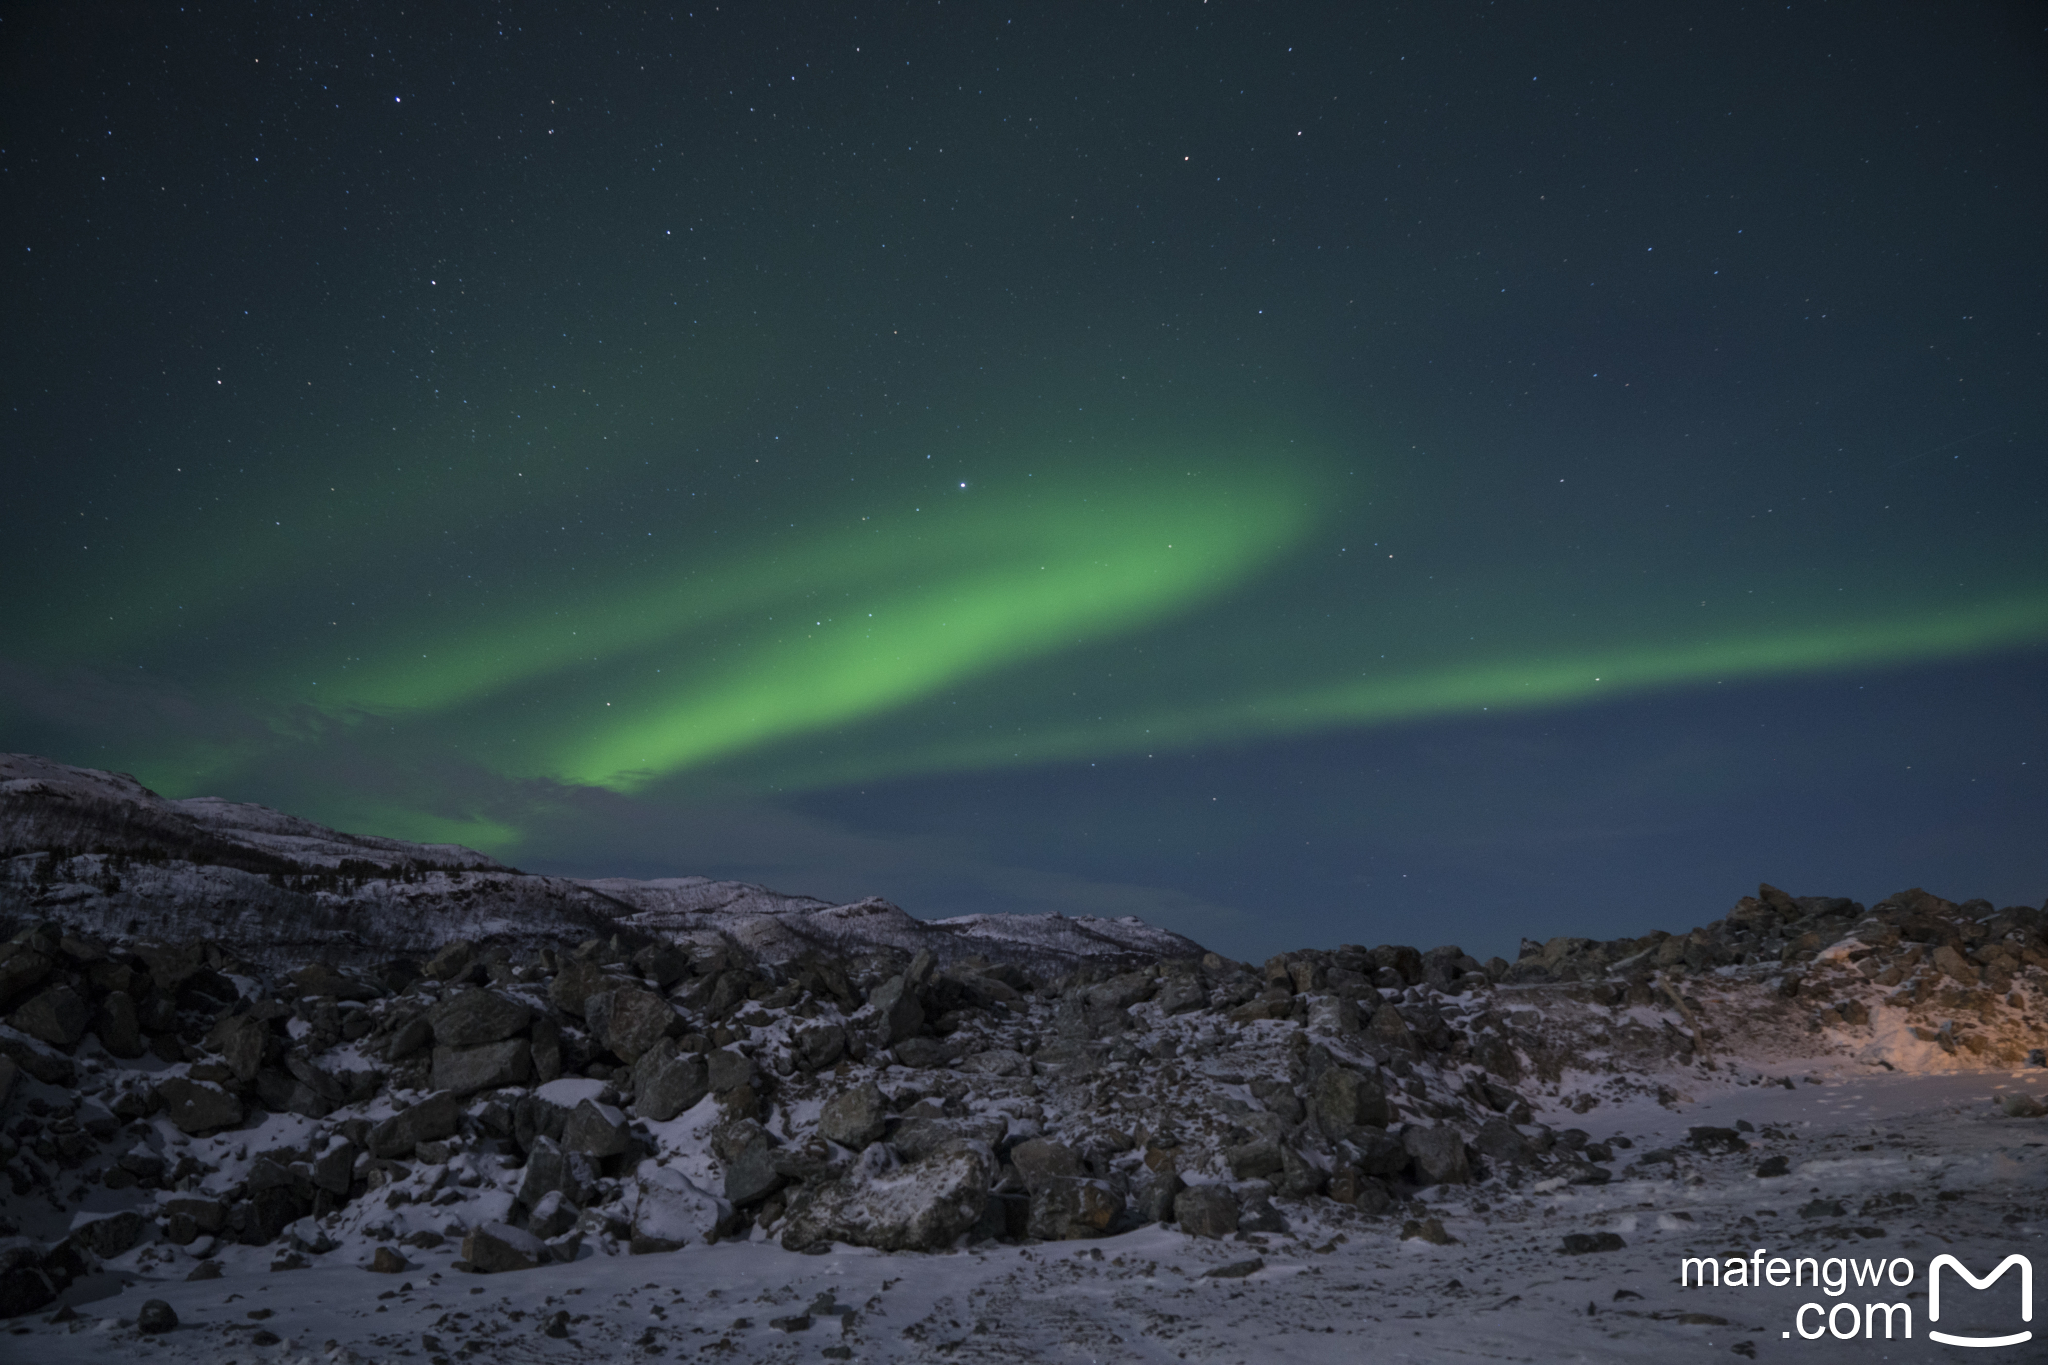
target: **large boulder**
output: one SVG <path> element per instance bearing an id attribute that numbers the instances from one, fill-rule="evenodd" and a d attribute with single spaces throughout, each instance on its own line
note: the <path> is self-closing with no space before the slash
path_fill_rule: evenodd
<path id="1" fill-rule="evenodd" d="M 0 1005 L 25 992 L 45 979 L 54 966 L 53 958 L 24 944 L 0 945 Z"/>
<path id="2" fill-rule="evenodd" d="M 913 985 L 903 976 L 896 976 L 878 986 L 870 996 L 869 1005 L 874 1012 L 880 1045 L 886 1047 L 921 1033 L 926 1022 Z"/>
<path id="3" fill-rule="evenodd" d="M 613 991 L 604 1036 L 605 1046 L 629 1065 L 634 1063 L 660 1041 L 681 1031 L 681 1024 L 675 1008 L 659 994 L 634 986 L 622 986 Z"/>
<path id="4" fill-rule="evenodd" d="M 729 1205 L 690 1182 L 680 1171 L 648 1161 L 641 1164 L 636 1177 L 637 1197 L 632 1220 L 632 1249 L 642 1252 L 676 1249 L 686 1244 L 705 1242 L 730 1213 Z"/>
<path id="5" fill-rule="evenodd" d="M 878 1087 L 871 1081 L 835 1095 L 823 1105 L 819 1118 L 819 1133 L 828 1139 L 843 1146 L 859 1150 L 880 1139 L 885 1132 L 890 1111 L 885 1097 Z"/>
<path id="6" fill-rule="evenodd" d="M 205 1045 L 220 1055 L 239 1083 L 246 1086 L 254 1081 L 262 1067 L 273 1035 L 267 1024 L 246 1014 L 224 1017 L 206 1034 Z"/>
<path id="7" fill-rule="evenodd" d="M 1045 1138 L 1031 1138 L 1017 1144 L 1010 1151 L 1010 1159 L 1027 1190 L 1033 1194 L 1058 1180 L 1079 1179 L 1083 1174 L 1081 1159 L 1072 1148 Z"/>
<path id="8" fill-rule="evenodd" d="M 57 985 L 35 995 L 13 1013 L 8 1022 L 22 1032 L 54 1047 L 69 1049 L 77 1044 L 91 1026 L 93 1011 L 83 998 L 68 985 Z"/>
<path id="9" fill-rule="evenodd" d="M 562 1145 L 566 1151 L 580 1153 L 595 1160 L 622 1154 L 631 1148 L 632 1139 L 624 1115 L 611 1105 L 585 1099 L 571 1112 L 564 1125 Z"/>
<path id="10" fill-rule="evenodd" d="M 516 1193 L 517 1202 L 529 1210 L 537 1208 L 551 1194 L 556 1194 L 574 1204 L 583 1205 L 596 1178 L 595 1169 L 583 1154 L 567 1152 L 553 1139 L 543 1135 L 534 1138 Z"/>
<path id="11" fill-rule="evenodd" d="M 462 1115 L 458 1097 L 450 1091 L 438 1092 L 377 1124 L 367 1135 L 366 1145 L 373 1156 L 388 1159 L 408 1157 L 419 1143 L 447 1138 L 459 1131 Z"/>
<path id="12" fill-rule="evenodd" d="M 1048 1241 L 1090 1238 L 1107 1235 L 1123 1213 L 1124 1200 L 1104 1181 L 1096 1179 L 1061 1177 L 1043 1182 L 1031 1193 L 1027 1227 L 1028 1235 Z"/>
<path id="13" fill-rule="evenodd" d="M 529 1044 L 525 1038 L 508 1038 L 501 1041 L 470 1047 L 436 1046 L 433 1051 L 432 1084 L 437 1089 L 464 1096 L 481 1091 L 526 1084 L 532 1076 L 532 1062 Z"/>
<path id="14" fill-rule="evenodd" d="M 179 1076 L 166 1079 L 154 1088 L 165 1115 L 182 1133 L 196 1135 L 239 1124 L 245 1113 L 241 1099 L 215 1085 Z"/>
<path id="15" fill-rule="evenodd" d="M 1463 1139 L 1455 1129 L 1441 1126 L 1427 1127 L 1409 1126 L 1402 1135 L 1402 1145 L 1415 1164 L 1417 1177 L 1424 1185 L 1468 1183 L 1472 1176 Z"/>
<path id="16" fill-rule="evenodd" d="M 725 1163 L 724 1198 L 735 1206 L 745 1206 L 765 1197 L 783 1184 L 785 1179 L 776 1166 L 774 1144 L 768 1133 L 757 1121 L 746 1119 L 730 1124 L 721 1132 L 714 1145 L 717 1153 Z"/>
<path id="17" fill-rule="evenodd" d="M 1392 1110 L 1379 1076 L 1333 1065 L 1325 1069 L 1311 1087 L 1308 1106 L 1310 1117 L 1325 1136 L 1333 1141 L 1349 1136 L 1360 1127 L 1385 1128 L 1392 1118 Z"/>
<path id="18" fill-rule="evenodd" d="M 496 1273 L 532 1269 L 550 1256 L 540 1239 L 527 1232 L 502 1223 L 484 1223 L 470 1230 L 461 1245 L 461 1256 L 478 1273 Z"/>
<path id="19" fill-rule="evenodd" d="M 890 1251 L 938 1251 L 950 1246 L 957 1237 L 973 1228 L 984 1211 L 994 1170 L 993 1156 L 977 1145 L 962 1144 L 892 1169 L 863 1167 L 819 1188 L 808 1204 L 792 1215 L 782 1240 L 786 1250 L 805 1250 L 838 1242 Z"/>
<path id="20" fill-rule="evenodd" d="M 693 1054 L 677 1054 L 672 1043 L 665 1040 L 640 1056 L 634 1067 L 634 1113 L 636 1117 L 656 1122 L 665 1122 L 695 1106 L 710 1092 L 707 1068 L 703 1059 Z"/>
<path id="21" fill-rule="evenodd" d="M 583 1016 L 587 1000 L 601 993 L 607 992 L 617 984 L 617 980 L 594 963 L 580 959 L 566 962 L 550 983 L 548 993 L 550 1003 L 557 1009 L 579 1017 Z"/>
<path id="22" fill-rule="evenodd" d="M 1204 1184 L 1183 1189 L 1173 1200 L 1173 1218 L 1183 1232 L 1200 1237 L 1219 1238 L 1236 1233 L 1239 1221 L 1239 1204 L 1235 1195 L 1227 1186 L 1220 1184 Z"/>
<path id="23" fill-rule="evenodd" d="M 505 1041 L 526 1030 L 533 1016 L 533 1009 L 526 1001 L 489 989 L 465 989 L 452 994 L 433 1007 L 427 1015 L 435 1044 L 449 1048 L 466 1048 Z"/>
<path id="24" fill-rule="evenodd" d="M 125 1059 L 139 1058 L 144 1050 L 137 1011 L 132 997 L 126 991 L 109 991 L 102 999 L 93 1025 L 101 1044 L 110 1055 Z"/>

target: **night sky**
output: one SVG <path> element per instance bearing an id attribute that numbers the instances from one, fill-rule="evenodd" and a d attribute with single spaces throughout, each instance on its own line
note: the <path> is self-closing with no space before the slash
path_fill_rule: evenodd
<path id="1" fill-rule="evenodd" d="M 0 25 L 5 400 L 0 463 L 0 747 L 134 773 L 162 793 L 251 799 L 355 831 L 470 844 L 532 871 L 736 877 L 840 900 L 880 893 L 924 917 L 999 910 L 1142 915 L 1241 958 L 1336 942 L 1452 943 L 1513 957 L 1518 936 L 1681 929 L 1717 916 L 1758 882 L 1872 900 L 1911 884 L 2006 904 L 2048 896 L 2048 39 L 2035 4 L 1270 5 L 349 6 L 315 17 L 255 4 L 18 6 Z"/>

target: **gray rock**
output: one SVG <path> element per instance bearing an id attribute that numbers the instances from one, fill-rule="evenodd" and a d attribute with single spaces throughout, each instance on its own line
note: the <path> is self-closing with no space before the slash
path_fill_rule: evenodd
<path id="1" fill-rule="evenodd" d="M 93 1220 L 74 1229 L 66 1239 L 73 1245 L 83 1248 L 104 1259 L 118 1256 L 136 1246 L 153 1227 L 138 1211 L 127 1210 Z"/>
<path id="2" fill-rule="evenodd" d="M 1402 1133 L 1403 1148 L 1413 1160 L 1419 1180 L 1425 1185 L 1470 1183 L 1471 1173 L 1464 1142 L 1457 1130 L 1441 1126 L 1429 1127 L 1411 1126 Z"/>
<path id="3" fill-rule="evenodd" d="M 792 1215 L 781 1242 L 786 1249 L 799 1251 L 838 1242 L 890 1251 L 939 1251 L 976 1226 L 987 1204 L 989 1184 L 994 1173 L 992 1157 L 983 1149 L 963 1144 L 891 1170 L 859 1170 L 820 1188 L 808 1204 Z"/>
<path id="4" fill-rule="evenodd" d="M 2019 1092 L 2013 1092 L 1999 1097 L 2000 1107 L 2006 1116 L 2012 1118 L 2038 1118 L 2048 1114 L 2048 1105 L 2032 1096 Z"/>
<path id="5" fill-rule="evenodd" d="M 1489 1161 L 1511 1165 L 1524 1164 L 1533 1160 L 1538 1155 L 1527 1139 L 1512 1122 L 1501 1116 L 1487 1119 L 1475 1136 L 1473 1145 L 1480 1154 Z"/>
<path id="6" fill-rule="evenodd" d="M 493 990 L 472 988 L 458 991 L 434 1006 L 427 1016 L 435 1043 L 446 1048 L 467 1048 L 501 1042 L 527 1030 L 534 1011 L 526 1001 Z"/>
<path id="7" fill-rule="evenodd" d="M 159 1083 L 154 1089 L 165 1115 L 182 1133 L 196 1135 L 239 1124 L 243 1119 L 245 1110 L 240 1099 L 216 1086 L 184 1077 L 173 1077 Z"/>
<path id="8" fill-rule="evenodd" d="M 1166 976 L 1155 999 L 1169 1017 L 1203 1008 L 1208 1002 L 1208 989 L 1198 974 L 1191 973 L 1176 973 Z"/>
<path id="9" fill-rule="evenodd" d="M 417 1144 L 451 1136 L 459 1131 L 462 1113 L 457 1095 L 445 1091 L 436 1093 L 403 1111 L 384 1120 L 371 1129 L 365 1143 L 373 1156 L 389 1159 L 408 1156 Z"/>
<path id="10" fill-rule="evenodd" d="M 632 965 L 641 975 L 654 981 L 658 987 L 665 989 L 686 976 L 690 970 L 690 959 L 682 949 L 672 944 L 653 944 L 639 950 L 632 959 Z"/>
<path id="11" fill-rule="evenodd" d="M 448 944 L 433 955 L 422 967 L 423 975 L 437 981 L 448 982 L 468 979 L 479 964 L 476 945 L 466 940 L 458 940 Z"/>
<path id="12" fill-rule="evenodd" d="M 1611 1232 L 1565 1234 L 1561 1249 L 1565 1254 L 1577 1255 L 1626 1249 L 1627 1244 L 1619 1235 Z"/>
<path id="13" fill-rule="evenodd" d="M 426 1014 L 415 1014 L 407 1019 L 392 1032 L 385 1046 L 383 1055 L 387 1061 L 395 1062 L 401 1061 L 427 1047 L 433 1041 L 433 1031 Z"/>
<path id="14" fill-rule="evenodd" d="M 675 1009 L 662 996 L 638 987 L 622 986 L 613 991 L 603 1038 L 608 1049 L 629 1064 L 634 1063 L 658 1042 L 681 1031 L 681 1024 Z"/>
<path id="15" fill-rule="evenodd" d="M 573 960 L 565 963 L 549 985 L 548 995 L 550 1003 L 557 1009 L 579 1017 L 584 1014 L 585 1002 L 594 995 L 608 991 L 616 981 L 593 962 Z"/>
<path id="16" fill-rule="evenodd" d="M 485 1223 L 471 1230 L 462 1241 L 461 1256 L 479 1273 L 498 1273 L 531 1269 L 551 1258 L 541 1240 L 529 1233 L 502 1223 Z"/>
<path id="17" fill-rule="evenodd" d="M 829 1140 L 855 1150 L 862 1149 L 883 1137 L 889 1112 L 887 1101 L 877 1086 L 870 1081 L 834 1096 L 824 1104 L 819 1117 L 819 1133 Z"/>
<path id="18" fill-rule="evenodd" d="M 353 1182 L 353 1173 L 357 1150 L 345 1137 L 336 1135 L 312 1162 L 310 1168 L 311 1180 L 315 1187 L 337 1195 L 346 1196 Z"/>
<path id="19" fill-rule="evenodd" d="M 923 1032 L 925 1018 L 914 989 L 901 975 L 882 983 L 870 996 L 869 1003 L 876 1015 L 879 1044 L 886 1047 Z"/>
<path id="20" fill-rule="evenodd" d="M 1034 1138 L 1015 1144 L 1010 1153 L 1010 1159 L 1027 1190 L 1033 1194 L 1057 1180 L 1080 1178 L 1084 1173 L 1079 1155 L 1071 1148 L 1044 1138 Z"/>
<path id="21" fill-rule="evenodd" d="M 68 986 L 60 985 L 45 990 L 32 997 L 11 1015 L 8 1022 L 22 1032 L 54 1047 L 69 1049 L 82 1039 L 93 1019 L 93 1012 L 84 999 Z"/>
<path id="22" fill-rule="evenodd" d="M 1307 1026 L 1310 1032 L 1322 1034 L 1352 1034 L 1358 1032 L 1360 1025 L 1357 1005 L 1347 997 L 1332 995 L 1318 995 L 1309 997 Z"/>
<path id="23" fill-rule="evenodd" d="M 132 998 L 126 991 L 109 991 L 101 1001 L 93 1026 L 101 1044 L 110 1055 L 125 1059 L 139 1058 L 144 1050 L 138 1015 Z"/>
<path id="24" fill-rule="evenodd" d="M 932 1118 L 913 1118 L 900 1121 L 890 1136 L 890 1143 L 904 1160 L 918 1160 L 951 1143 L 962 1141 L 981 1142 L 992 1149 L 1000 1145 L 1009 1130 L 1006 1116 L 996 1114 L 960 1119 Z"/>
<path id="25" fill-rule="evenodd" d="M 816 1072 L 834 1064 L 844 1055 L 847 1039 L 844 1027 L 836 1023 L 827 1022 L 820 1024 L 813 1024 L 800 1030 L 795 1038 L 798 1065 L 807 1072 Z"/>
<path id="26" fill-rule="evenodd" d="M 532 1077 L 532 1061 L 529 1043 L 523 1038 L 509 1038 L 498 1042 L 468 1047 L 436 1046 L 433 1051 L 432 1082 L 433 1088 L 464 1096 L 481 1091 L 526 1084 Z"/>
<path id="27" fill-rule="evenodd" d="M 567 1152 L 578 1152 L 595 1159 L 619 1155 L 629 1150 L 632 1140 L 624 1115 L 613 1107 L 585 1099 L 572 1111 L 564 1125 L 562 1145 Z"/>
<path id="28" fill-rule="evenodd" d="M 1333 1141 L 1352 1136 L 1360 1127 L 1385 1128 L 1392 1119 L 1392 1110 L 1377 1072 L 1370 1074 L 1339 1066 L 1329 1066 L 1313 1082 L 1308 1099 L 1309 1115 L 1321 1132 Z"/>
<path id="29" fill-rule="evenodd" d="M 702 1058 L 692 1054 L 676 1054 L 672 1043 L 665 1042 L 642 1054 L 634 1068 L 634 1116 L 656 1122 L 665 1122 L 695 1106 L 710 1092 L 708 1070 Z"/>
<path id="30" fill-rule="evenodd" d="M 368 1267 L 371 1272 L 389 1274 L 403 1273 L 413 1268 L 404 1256 L 389 1246 L 378 1246 Z"/>
<path id="31" fill-rule="evenodd" d="M 0 1004 L 12 999 L 44 980 L 55 964 L 53 958 L 25 944 L 0 945 Z"/>
<path id="32" fill-rule="evenodd" d="M 530 1210 L 538 1208 L 552 1194 L 580 1207 L 586 1201 L 596 1173 L 585 1156 L 566 1152 L 554 1139 L 540 1134 L 534 1138 L 516 1194 L 517 1203 Z"/>
<path id="33" fill-rule="evenodd" d="M 543 1084 L 560 1078 L 564 1068 L 560 1030 L 553 1020 L 543 1017 L 535 1020 L 529 1030 L 536 1081 Z"/>
<path id="34" fill-rule="evenodd" d="M 1278 1175 L 1284 1167 L 1281 1144 L 1267 1139 L 1257 1139 L 1251 1142 L 1227 1148 L 1224 1156 L 1234 1178 L 1240 1180 L 1263 1179 Z"/>
<path id="35" fill-rule="evenodd" d="M 1100 1237 L 1108 1234 L 1123 1212 L 1123 1200 L 1106 1182 L 1096 1179 L 1058 1177 L 1043 1182 L 1031 1193 L 1027 1235 L 1050 1241 Z"/>
<path id="36" fill-rule="evenodd" d="M 981 1075 L 1022 1077 L 1031 1075 L 1031 1060 L 1023 1053 L 1008 1049 L 991 1049 L 971 1054 L 961 1060 L 961 1070 Z"/>
<path id="37" fill-rule="evenodd" d="M 1174 1201 L 1187 1187 L 1178 1172 L 1169 1168 L 1158 1173 L 1140 1188 L 1134 1201 L 1135 1217 L 1142 1223 L 1162 1223 L 1174 1221 Z"/>
<path id="38" fill-rule="evenodd" d="M 220 1020 L 206 1035 L 205 1045 L 220 1055 L 239 1083 L 245 1086 L 253 1082 L 261 1070 L 273 1036 L 267 1024 L 246 1014 L 229 1016 Z"/>
<path id="39" fill-rule="evenodd" d="M 138 1330 L 145 1335 L 161 1334 L 175 1329 L 180 1323 L 175 1312 L 165 1300 L 152 1299 L 144 1302 L 139 1309 L 136 1324 Z"/>
<path id="40" fill-rule="evenodd" d="M 565 1197 L 560 1191 L 549 1191 L 531 1210 L 527 1220 L 527 1230 L 544 1240 L 558 1236 L 576 1226 L 582 1212 L 579 1206 Z"/>
<path id="41" fill-rule="evenodd" d="M 639 1255 L 654 1250 L 673 1250 L 688 1244 L 707 1242 L 730 1215 L 730 1206 L 699 1188 L 674 1168 L 645 1163 L 636 1177 L 637 1194 L 632 1222 L 632 1238 Z"/>
<path id="42" fill-rule="evenodd" d="M 1305 1198 L 1321 1192 L 1327 1182 L 1325 1173 L 1307 1160 L 1291 1146 L 1281 1146 L 1282 1167 L 1275 1180 L 1276 1193 L 1289 1198 Z"/>
<path id="43" fill-rule="evenodd" d="M 1187 1188 L 1179 1193 L 1173 1203 L 1174 1220 L 1182 1231 L 1195 1236 L 1218 1238 L 1237 1232 L 1239 1224 L 1239 1205 L 1235 1194 L 1226 1186 L 1219 1184 L 1206 1184 Z"/>
<path id="44" fill-rule="evenodd" d="M 1284 1234 L 1290 1230 L 1287 1220 L 1271 1202 L 1270 1196 L 1263 1194 L 1255 1194 L 1242 1201 L 1239 1212 L 1238 1227 L 1239 1232 Z"/>
<path id="45" fill-rule="evenodd" d="M 729 1092 L 754 1082 L 757 1072 L 753 1059 L 743 1054 L 729 1049 L 716 1049 L 705 1055 L 708 1084 L 713 1093 Z"/>
<path id="46" fill-rule="evenodd" d="M 945 1065 L 953 1056 L 947 1045 L 934 1038 L 920 1036 L 900 1039 L 891 1050 L 897 1063 L 913 1069 L 934 1069 Z"/>
<path id="47" fill-rule="evenodd" d="M 1407 1020 L 1392 1003 L 1381 1005 L 1373 1015 L 1367 1030 L 1368 1040 L 1391 1048 L 1417 1052 L 1420 1048 Z"/>
<path id="48" fill-rule="evenodd" d="M 345 1102 L 349 1099 L 348 1085 L 311 1060 L 302 1050 L 295 1049 L 285 1055 L 284 1061 L 287 1072 L 299 1082 L 328 1102 L 336 1104 Z"/>
<path id="49" fill-rule="evenodd" d="M 724 1197 L 733 1206 L 744 1206 L 764 1198 L 782 1185 L 785 1179 L 776 1168 L 774 1147 L 766 1131 L 754 1120 L 744 1120 L 729 1126 L 723 1145 L 726 1167 L 724 1175 Z"/>

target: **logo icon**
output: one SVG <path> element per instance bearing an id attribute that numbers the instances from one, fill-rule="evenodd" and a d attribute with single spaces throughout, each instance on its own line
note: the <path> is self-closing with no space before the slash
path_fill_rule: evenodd
<path id="1" fill-rule="evenodd" d="M 2032 1321 L 2032 1269 L 2030 1259 L 2016 1253 L 2007 1257 L 1989 1274 L 1980 1278 L 1952 1254 L 1941 1254 L 1929 1266 L 1929 1323 L 1939 1321 L 1941 1309 L 1941 1272 L 1944 1266 L 1952 1269 L 1975 1289 L 1987 1289 L 2012 1268 L 2018 1267 L 2021 1287 L 2021 1320 Z M 1981 1337 L 1953 1335 L 1929 1328 L 1928 1337 L 1944 1344 L 1968 1347 L 1996 1347 L 2025 1343 L 2033 1338 L 2030 1329 L 1999 1337 Z"/>

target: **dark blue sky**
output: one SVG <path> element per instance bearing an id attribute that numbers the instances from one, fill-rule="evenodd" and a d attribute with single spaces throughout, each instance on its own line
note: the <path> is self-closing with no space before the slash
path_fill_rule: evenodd
<path id="1" fill-rule="evenodd" d="M 2007 903 L 2048 896 L 2048 569 L 2043 558 L 2045 35 L 2035 6 L 1261 6 L 1190 3 L 1007 12 L 968 5 L 286 11 L 38 8 L 0 26 L 9 494 L 0 507 L 0 746 L 135 772 L 164 792 L 254 799 L 356 830 L 470 843 L 536 870 L 737 876 L 830 897 L 884 894 L 925 916 L 1002 909 L 1141 914 L 1244 957 L 1309 943 L 1405 941 L 1511 954 L 1518 936 L 1682 928 L 1717 915 L 1757 881 L 1869 900 L 1910 884 Z"/>

